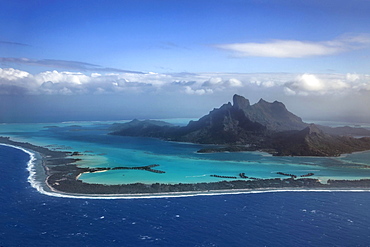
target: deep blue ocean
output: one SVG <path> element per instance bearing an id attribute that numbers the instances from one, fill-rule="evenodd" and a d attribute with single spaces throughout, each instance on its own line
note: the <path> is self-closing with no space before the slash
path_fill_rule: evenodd
<path id="1" fill-rule="evenodd" d="M 20 150 L 0 145 L 0 246 L 148 246 L 370 246 L 370 192 L 283 192 L 236 195 L 201 196 L 177 198 L 135 199 L 77 199 L 54 197 L 41 194 L 27 182 L 28 173 L 26 166 L 30 156 Z"/>

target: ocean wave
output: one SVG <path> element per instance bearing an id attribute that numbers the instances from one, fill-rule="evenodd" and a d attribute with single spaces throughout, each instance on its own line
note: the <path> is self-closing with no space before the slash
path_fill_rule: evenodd
<path id="1" fill-rule="evenodd" d="M 41 183 L 35 179 L 36 173 L 35 167 L 37 159 L 36 157 L 36 153 L 28 150 L 21 147 L 16 146 L 7 144 L 0 144 L 1 145 L 10 147 L 21 150 L 22 151 L 28 154 L 30 158 L 27 164 L 27 168 L 26 168 L 29 173 L 27 180 L 33 188 L 34 188 L 41 193 L 44 194 L 49 193 L 45 191 L 44 190 Z"/>
<path id="2" fill-rule="evenodd" d="M 30 158 L 27 164 L 27 168 L 29 175 L 27 179 L 31 186 L 36 189 L 39 193 L 50 196 L 66 198 L 87 199 L 143 199 L 166 198 L 185 197 L 204 196 L 227 195 L 252 194 L 263 193 L 290 192 L 370 192 L 370 189 L 277 189 L 271 188 L 251 190 L 247 189 L 241 190 L 230 190 L 208 191 L 203 191 L 195 192 L 197 191 L 187 192 L 172 192 L 156 194 L 137 194 L 133 195 L 125 194 L 93 195 L 84 195 L 63 193 L 55 191 L 47 191 L 43 188 L 46 184 L 36 180 L 36 171 L 37 153 L 17 146 L 6 144 L 0 143 L 2 145 L 18 149 L 28 154 Z M 205 174 L 200 176 L 206 176 Z"/>
<path id="3" fill-rule="evenodd" d="M 124 195 L 80 195 L 64 194 L 53 192 L 46 192 L 42 194 L 58 197 L 70 198 L 85 199 L 148 199 L 167 198 L 171 198 L 203 196 L 209 196 L 230 195 L 253 194 L 269 193 L 288 192 L 329 192 L 327 193 L 336 192 L 370 192 L 370 189 L 337 189 L 339 190 L 333 189 L 274 189 L 268 189 L 264 190 L 256 190 L 234 191 L 223 191 L 201 192 L 191 192 L 187 193 L 183 192 L 170 193 L 158 194 L 159 195 L 153 194 L 150 195 L 146 194 Z"/>

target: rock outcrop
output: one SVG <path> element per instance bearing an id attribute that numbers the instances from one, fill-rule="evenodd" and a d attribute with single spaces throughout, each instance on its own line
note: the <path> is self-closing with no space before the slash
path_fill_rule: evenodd
<path id="1" fill-rule="evenodd" d="M 239 95 L 233 95 L 233 104 L 229 103 L 223 105 L 219 108 L 214 109 L 208 114 L 196 121 L 190 121 L 188 125 L 183 127 L 173 126 L 160 121 L 145 120 L 145 121 L 134 120 L 128 123 L 122 124 L 115 124 L 113 130 L 112 134 L 117 135 L 138 136 L 155 137 L 167 140 L 198 143 L 205 144 L 222 144 L 226 146 L 215 149 L 203 149 L 202 152 L 261 150 L 268 151 L 276 155 L 319 156 L 336 156 L 340 154 L 366 150 L 370 149 L 370 138 L 365 138 L 357 139 L 352 137 L 336 135 L 326 133 L 321 129 L 325 129 L 335 133 L 335 129 L 327 127 L 317 126 L 303 122 L 301 118 L 288 111 L 283 103 L 277 101 L 270 103 L 262 99 L 258 103 L 251 105 L 249 100 Z"/>
<path id="2" fill-rule="evenodd" d="M 312 124 L 300 131 L 289 133 L 281 133 L 276 135 L 273 139 L 273 146 L 276 151 L 276 155 L 280 155 L 285 156 L 285 155 L 300 156 L 338 156 L 344 153 L 350 153 L 356 151 L 362 151 L 370 149 L 370 138 L 361 138 L 357 139 L 352 137 L 346 136 L 332 135 L 325 133 L 315 125 Z"/>
<path id="3" fill-rule="evenodd" d="M 233 100 L 233 108 L 239 109 L 243 111 L 245 116 L 251 121 L 259 123 L 266 127 L 268 129 L 274 131 L 300 130 L 307 126 L 307 124 L 303 122 L 301 118 L 288 111 L 283 103 L 276 101 L 270 103 L 262 99 L 259 100 L 259 102 L 253 105 L 250 105 L 249 101 L 243 97 L 239 95 L 234 95 Z"/>

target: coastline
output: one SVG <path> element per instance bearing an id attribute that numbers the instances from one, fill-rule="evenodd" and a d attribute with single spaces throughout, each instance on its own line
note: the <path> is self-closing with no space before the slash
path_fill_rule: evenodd
<path id="1" fill-rule="evenodd" d="M 72 152 L 53 151 L 47 148 L 42 147 L 31 144 L 27 142 L 19 142 L 13 141 L 8 137 L 0 136 L 0 145 L 6 146 L 21 150 L 29 155 L 30 159 L 27 164 L 27 169 L 29 173 L 27 180 L 34 189 L 43 194 L 49 195 L 53 195 L 52 192 L 54 192 L 54 188 L 48 184 L 48 180 L 52 172 L 51 166 L 63 164 L 71 164 L 77 161 L 79 159 L 74 159 L 68 158 Z M 41 177 L 37 179 L 36 176 Z"/>
<path id="2" fill-rule="evenodd" d="M 46 195 L 60 197 L 92 199 L 128 199 L 151 198 L 181 197 L 238 194 L 280 192 L 330 192 L 334 191 L 353 192 L 370 192 L 370 179 L 352 180 L 331 180 L 328 185 L 320 183 L 317 179 L 307 178 L 294 179 L 290 178 L 284 179 L 262 179 L 255 181 L 236 180 L 232 181 L 224 181 L 208 183 L 184 184 L 143 184 L 139 183 L 135 184 L 114 185 L 92 184 L 88 184 L 78 180 L 78 176 L 85 172 L 89 172 L 89 168 L 80 168 L 74 163 L 79 160 L 73 157 L 73 152 L 54 151 L 27 143 L 13 141 L 6 137 L 0 137 L 0 145 L 4 145 L 19 149 L 27 153 L 30 157 L 27 167 L 29 174 L 28 181 L 32 187 L 41 193 Z M 36 162 L 42 165 L 45 175 L 44 184 L 40 181 L 36 181 Z"/>

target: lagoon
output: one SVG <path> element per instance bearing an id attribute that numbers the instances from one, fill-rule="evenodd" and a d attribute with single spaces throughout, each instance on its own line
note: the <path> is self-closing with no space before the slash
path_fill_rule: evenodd
<path id="1" fill-rule="evenodd" d="M 247 176 L 263 179 L 276 178 L 286 178 L 276 172 L 292 174 L 299 176 L 310 173 L 314 173 L 313 179 L 319 179 L 323 184 L 329 179 L 354 180 L 370 178 L 370 152 L 364 152 L 345 155 L 338 157 L 277 157 L 261 152 L 218 153 L 204 154 L 195 153 L 196 151 L 204 147 L 204 145 L 185 143 L 169 142 L 152 138 L 128 137 L 108 135 L 111 122 L 66 122 L 62 123 L 8 124 L 0 125 L 0 136 L 7 136 L 16 141 L 27 142 L 53 150 L 75 152 L 83 154 L 76 164 L 81 167 L 99 168 L 130 167 L 140 167 L 155 164 L 160 165 L 155 168 L 166 173 L 155 173 L 142 170 L 109 170 L 104 172 L 83 174 L 78 178 L 86 183 L 103 184 L 113 185 L 139 183 L 149 184 L 158 183 L 168 184 L 189 183 L 217 182 L 228 179 L 210 176 L 216 174 L 222 176 L 238 176 L 239 173 L 243 173 Z M 177 118 L 175 123 L 182 123 Z"/>

